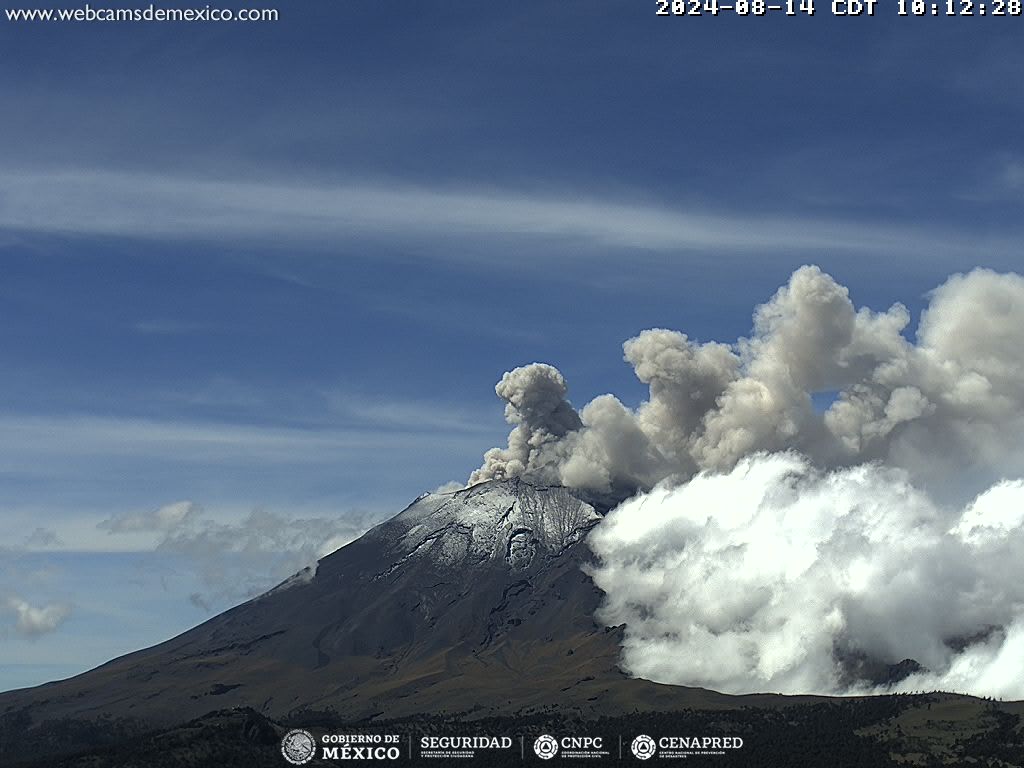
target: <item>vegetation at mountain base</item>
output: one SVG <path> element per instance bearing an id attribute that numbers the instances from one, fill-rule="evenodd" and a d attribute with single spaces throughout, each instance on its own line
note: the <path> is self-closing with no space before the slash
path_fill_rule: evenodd
<path id="1" fill-rule="evenodd" d="M 16 715 L 0 718 L 0 765 L 16 768 L 276 768 L 286 765 L 280 753 L 280 737 L 292 727 L 301 727 L 319 737 L 326 733 L 401 735 L 402 755 L 396 764 L 434 766 L 482 764 L 493 767 L 550 764 L 535 757 L 531 745 L 540 734 L 601 737 L 609 756 L 597 762 L 639 764 L 628 748 L 635 735 L 742 737 L 743 747 L 719 754 L 689 756 L 687 764 L 773 768 L 886 768 L 890 766 L 982 766 L 989 768 L 1024 765 L 1024 738 L 1021 721 L 1022 705 L 939 693 L 841 699 L 779 707 L 645 713 L 589 718 L 549 709 L 519 715 L 469 719 L 438 715 L 421 715 L 388 721 L 350 722 L 330 710 L 299 710 L 276 722 L 250 709 L 221 710 L 165 731 L 141 732 L 132 721 L 103 718 L 88 723 L 80 720 L 54 721 L 28 731 Z M 513 736 L 513 749 L 483 751 L 477 760 L 424 758 L 409 757 L 410 745 L 418 745 L 420 736 Z M 52 752 L 55 739 L 64 743 L 92 743 L 91 747 L 59 756 L 35 757 L 40 746 Z M 339 765 L 339 761 L 316 759 L 309 766 Z M 361 765 L 380 761 L 350 760 Z"/>

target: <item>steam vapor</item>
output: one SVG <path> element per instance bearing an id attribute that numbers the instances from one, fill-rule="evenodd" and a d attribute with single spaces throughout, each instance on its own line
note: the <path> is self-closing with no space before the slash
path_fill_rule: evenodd
<path id="1" fill-rule="evenodd" d="M 602 562 L 592 575 L 607 597 L 600 616 L 608 625 L 627 624 L 623 663 L 632 674 L 661 682 L 707 686 L 727 692 L 850 693 L 891 688 L 898 690 L 955 690 L 1019 698 L 1024 691 L 1024 486 L 1020 481 L 997 484 L 962 508 L 941 508 L 908 482 L 904 471 L 869 465 L 823 473 L 793 453 L 746 457 L 728 474 L 702 474 L 679 488 L 657 490 L 622 504 L 595 530 L 590 543 Z"/>
<path id="2" fill-rule="evenodd" d="M 1024 698 L 1024 485 L 1024 382 L 1024 277 L 981 269 L 951 277 L 933 292 L 912 337 L 909 311 L 898 303 L 882 313 L 854 306 L 846 289 L 816 267 L 802 267 L 753 315 L 753 334 L 734 343 L 697 342 L 676 331 L 651 329 L 624 343 L 624 357 L 651 393 L 635 410 L 606 394 L 575 410 L 562 373 L 539 362 L 506 373 L 496 388 L 512 428 L 507 447 L 491 449 L 469 482 L 514 476 L 567 486 L 598 497 L 627 501 L 612 512 L 590 538 L 599 561 L 592 576 L 608 595 L 600 617 L 610 624 L 627 624 L 623 664 L 634 674 L 665 682 L 703 685 L 725 691 L 837 692 L 937 688 Z M 815 409 L 812 396 L 822 392 L 835 398 L 824 412 Z"/>

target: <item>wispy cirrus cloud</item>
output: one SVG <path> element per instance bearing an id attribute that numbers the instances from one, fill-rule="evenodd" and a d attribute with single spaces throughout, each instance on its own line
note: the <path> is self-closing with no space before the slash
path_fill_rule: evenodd
<path id="1" fill-rule="evenodd" d="M 656 250 L 746 251 L 757 252 L 842 250 L 881 253 L 958 253 L 977 244 L 974 238 L 922 228 L 803 216 L 771 215 L 742 211 L 698 211 L 634 200 L 616 200 L 571 192 L 537 194 L 497 189 L 419 186 L 388 181 L 359 181 L 335 184 L 322 183 L 230 181 L 87 170 L 52 172 L 7 170 L 0 185 L 0 229 L 156 239 L 296 242 L 336 246 L 372 237 L 397 242 L 410 238 L 527 239 L 561 239 L 602 247 Z M 437 258 L 468 259 L 454 250 Z M 1017 241 L 988 245 L 1009 250 Z"/>
<path id="2" fill-rule="evenodd" d="M 437 444 L 438 436 L 432 429 L 438 422 L 429 420 L 414 426 L 396 414 L 389 430 L 370 422 L 348 428 L 323 429 L 211 422 L 166 421 L 85 415 L 79 416 L 0 416 L 0 464 L 21 465 L 18 456 L 30 463 L 33 456 L 47 455 L 82 456 L 113 455 L 185 458 L 204 461 L 239 460 L 254 462 L 275 460 L 290 463 L 326 463 L 348 455 L 363 455 L 369 452 Z M 449 448 L 459 443 L 477 445 L 489 429 L 464 421 L 447 423 L 451 432 L 444 437 Z"/>

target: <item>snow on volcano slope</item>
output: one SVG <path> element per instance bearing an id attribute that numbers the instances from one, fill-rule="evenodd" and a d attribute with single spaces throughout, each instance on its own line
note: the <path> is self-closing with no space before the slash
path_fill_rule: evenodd
<path id="1" fill-rule="evenodd" d="M 413 559 L 426 558 L 439 568 L 457 568 L 504 561 L 512 570 L 528 569 L 536 558 L 556 558 L 580 541 L 602 517 L 593 508 L 561 487 L 537 487 L 516 479 L 502 482 L 488 482 L 448 494 L 433 494 L 422 497 L 393 519 L 370 534 L 392 540 L 388 550 L 399 558 L 376 574 L 377 579 L 389 575 Z"/>

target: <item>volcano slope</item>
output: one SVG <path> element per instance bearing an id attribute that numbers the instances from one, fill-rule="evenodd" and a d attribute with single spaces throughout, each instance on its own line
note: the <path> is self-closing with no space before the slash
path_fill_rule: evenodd
<path id="1" fill-rule="evenodd" d="M 117 742 L 134 743 L 144 732 L 190 733 L 213 712 L 244 712 L 257 732 L 273 735 L 283 722 L 303 723 L 303 713 L 327 713 L 332 723 L 372 724 L 441 717 L 447 721 L 501 721 L 510 726 L 545 714 L 578 720 L 683 711 L 774 710 L 788 705 L 829 701 L 815 697 L 737 696 L 628 678 L 618 667 L 622 628 L 606 628 L 593 620 L 602 595 L 582 569 L 591 556 L 585 538 L 603 512 L 562 487 L 540 487 L 514 479 L 482 483 L 457 492 L 422 496 L 402 512 L 272 590 L 162 644 L 120 658 L 68 680 L 0 694 L 0 764 L 56 765 L 47 758 Z M 153 755 L 123 764 L 155 764 Z"/>
<path id="2" fill-rule="evenodd" d="M 564 488 L 535 486 L 517 479 L 485 482 L 455 493 L 423 495 L 404 511 L 265 594 L 228 611 L 165 643 L 122 657 L 74 678 L 0 695 L 0 716 L 14 717 L 29 728 L 50 719 L 126 718 L 147 726 L 166 727 L 222 708 L 249 707 L 272 718 L 303 709 L 331 710 L 352 721 L 430 713 L 484 716 L 553 707 L 588 715 L 679 706 L 728 706 L 728 696 L 628 679 L 617 667 L 620 630 L 598 626 L 592 617 L 602 595 L 581 568 L 590 556 L 584 539 L 602 513 Z"/>

